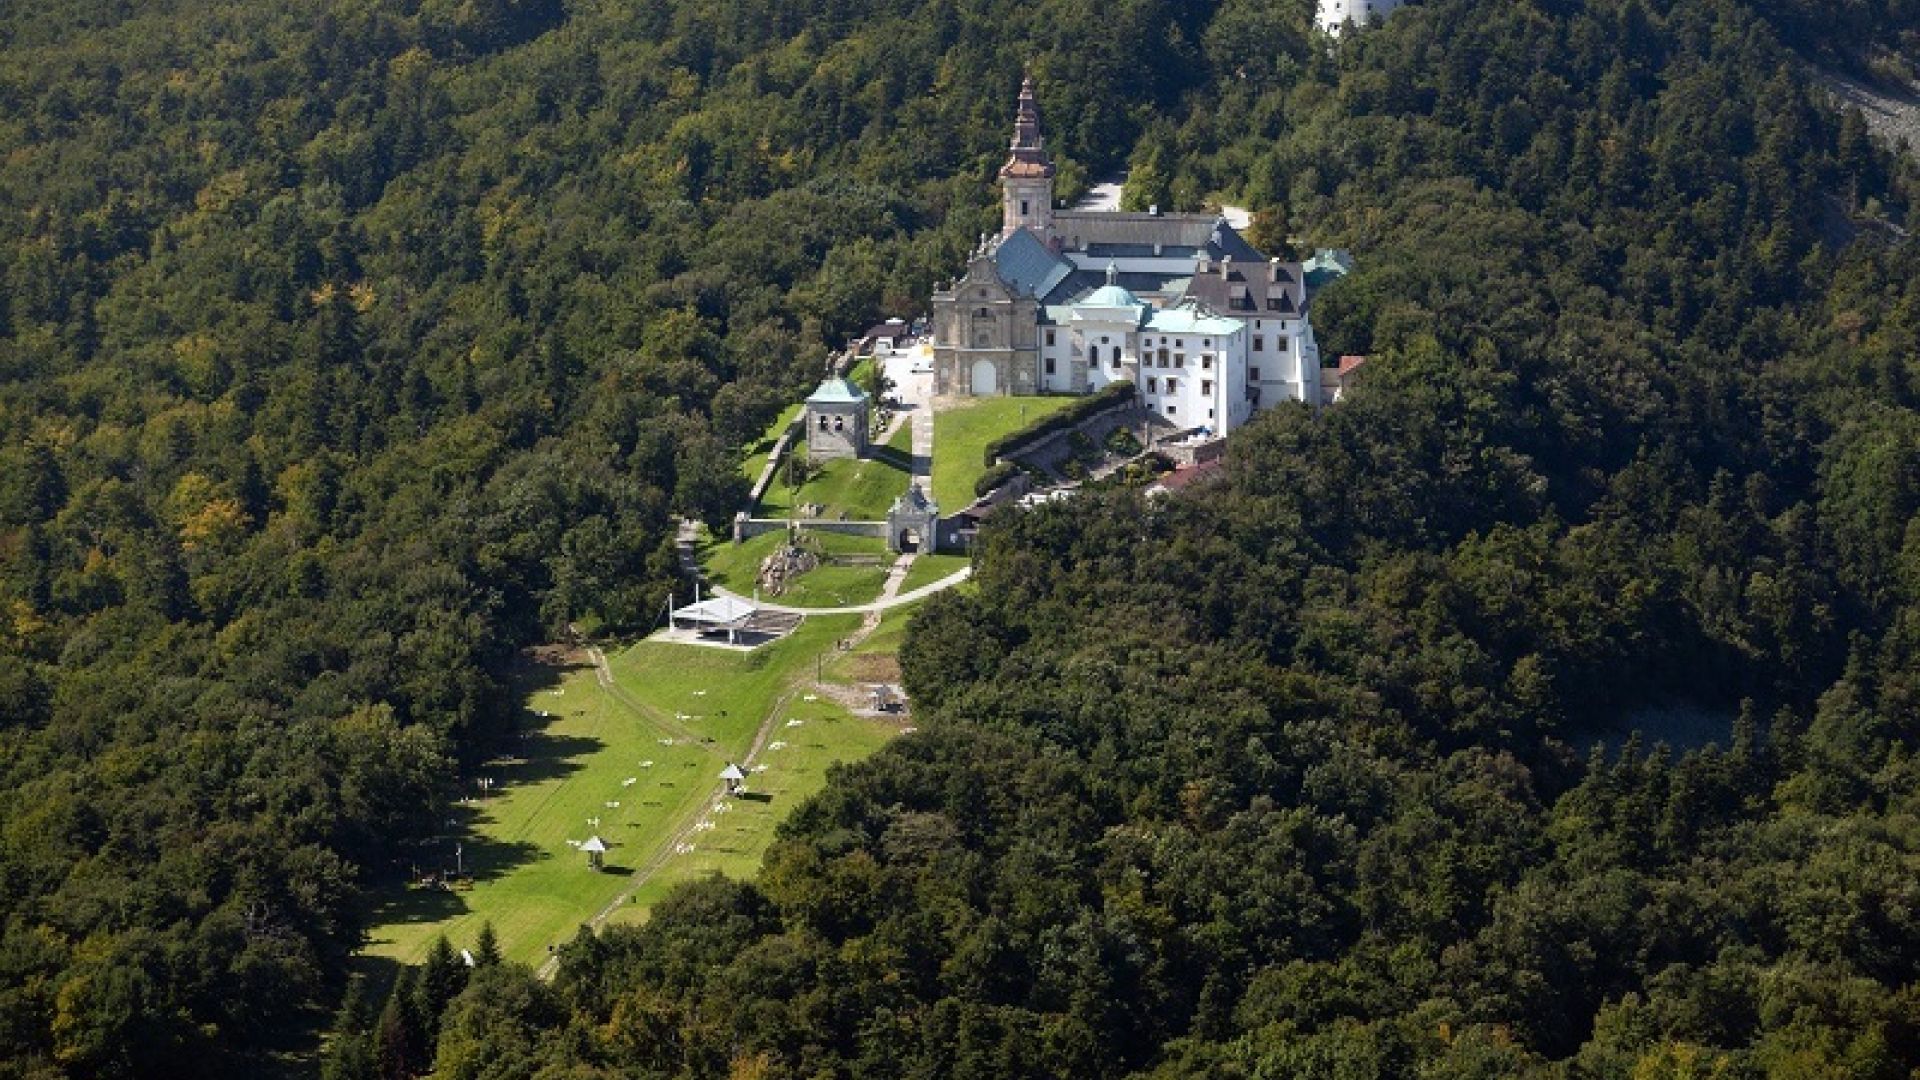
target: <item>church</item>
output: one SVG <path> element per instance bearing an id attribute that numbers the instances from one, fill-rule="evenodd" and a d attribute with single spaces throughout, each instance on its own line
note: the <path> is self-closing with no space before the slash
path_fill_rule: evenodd
<path id="1" fill-rule="evenodd" d="M 1320 360 L 1306 309 L 1306 281 L 1301 264 L 1266 258 L 1217 215 L 1055 209 L 1053 194 L 1054 165 L 1044 146 L 1030 78 L 1021 86 L 1010 156 L 1000 171 L 1004 225 L 997 235 L 983 237 L 962 276 L 932 296 L 935 393 L 966 396 L 1090 393 L 1122 380 L 1135 384 L 1145 408 L 1175 427 L 1224 434 L 1245 422 L 1254 411 L 1288 401 L 1321 402 Z"/>

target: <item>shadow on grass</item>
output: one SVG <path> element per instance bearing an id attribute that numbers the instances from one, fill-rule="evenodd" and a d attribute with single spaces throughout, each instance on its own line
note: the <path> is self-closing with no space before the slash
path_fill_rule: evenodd
<path id="1" fill-rule="evenodd" d="M 869 454 L 874 460 L 891 466 L 904 472 L 912 472 L 915 457 L 909 452 L 899 448 L 885 445 L 869 445 Z"/>
<path id="2" fill-rule="evenodd" d="M 742 800 L 763 803 L 771 803 L 774 797 L 771 793 L 759 791 L 738 792 L 735 797 Z"/>

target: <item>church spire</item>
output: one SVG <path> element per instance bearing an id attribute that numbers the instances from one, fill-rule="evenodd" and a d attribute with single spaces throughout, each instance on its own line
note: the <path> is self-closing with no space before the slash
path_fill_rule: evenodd
<path id="1" fill-rule="evenodd" d="M 1020 178 L 1052 178 L 1055 172 L 1054 165 L 1045 150 L 1031 76 L 1023 78 L 1017 104 L 1014 133 L 1010 146 L 1010 155 L 1000 173 L 1003 179 Z"/>
<path id="2" fill-rule="evenodd" d="M 1032 80 L 1029 75 L 1023 79 L 1017 103 L 1014 131 L 1009 156 L 999 173 L 1003 194 L 1003 239 L 1023 228 L 1031 231 L 1044 242 L 1052 243 L 1052 204 L 1055 167 L 1045 149 Z"/>

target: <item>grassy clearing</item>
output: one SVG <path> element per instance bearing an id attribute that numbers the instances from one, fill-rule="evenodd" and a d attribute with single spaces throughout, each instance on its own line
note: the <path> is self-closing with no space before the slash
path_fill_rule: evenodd
<path id="1" fill-rule="evenodd" d="M 826 556 L 859 556 L 878 560 L 870 565 L 841 566 L 823 565 L 790 582 L 786 592 L 778 597 L 764 596 L 767 600 L 795 606 L 816 607 L 841 606 L 868 602 L 878 597 L 892 559 L 886 551 L 884 540 L 816 532 L 806 534 L 802 541 Z M 742 595 L 752 596 L 759 568 L 766 558 L 785 542 L 784 531 L 760 535 L 738 545 L 724 539 L 703 541 L 699 554 L 709 580 Z"/>
<path id="2" fill-rule="evenodd" d="M 917 556 L 908 568 L 899 591 L 905 593 L 943 579 L 968 566 L 971 560 L 970 556 L 956 555 L 922 554 Z"/>
<path id="3" fill-rule="evenodd" d="M 774 741 L 785 745 L 764 752 L 758 762 L 766 771 L 752 773 L 748 798 L 725 799 L 717 805 L 727 807 L 704 818 L 714 825 L 693 840 L 693 851 L 675 857 L 635 893 L 631 903 L 621 906 L 610 916 L 613 922 L 644 922 L 651 906 L 676 885 L 714 873 L 739 878 L 752 877 L 773 837 L 776 826 L 796 805 L 825 787 L 827 769 L 834 763 L 859 761 L 879 749 L 899 731 L 899 721 L 856 717 L 823 697 L 813 703 L 795 699 L 776 722 Z"/>
<path id="4" fill-rule="evenodd" d="M 610 659 L 618 693 L 601 688 L 589 667 L 567 671 L 554 686 L 529 686 L 528 735 L 515 748 L 519 756 L 494 763 L 482 771 L 496 780 L 495 795 L 460 809 L 458 839 L 476 884 L 463 892 L 396 887 L 373 914 L 367 954 L 416 963 L 440 933 L 461 947 L 471 945 L 483 921 L 491 921 L 508 958 L 532 963 L 544 958 L 547 945 L 563 941 L 627 887 L 629 874 L 668 847 L 674 834 L 706 809 L 725 761 L 744 757 L 761 722 L 796 681 L 814 675 L 818 660 L 859 626 L 858 616 L 812 617 L 790 638 L 748 654 L 647 640 Z M 837 706 L 792 700 L 783 705 L 780 723 L 791 717 L 823 722 L 808 738 L 851 760 L 878 745 L 870 733 L 827 723 Z M 609 843 L 608 872 L 595 874 L 566 842 L 597 832 Z M 726 835 L 750 865 L 768 841 L 750 833 Z M 420 855 L 423 868 L 453 863 L 451 840 Z M 776 798 L 767 821 L 739 818 L 767 828 L 792 805 Z M 787 739 L 789 746 L 767 758 L 770 776 L 784 764 L 777 756 L 800 740 Z"/>
<path id="5" fill-rule="evenodd" d="M 973 484 L 985 470 L 983 455 L 987 443 L 1079 400 L 1073 396 L 1028 396 L 991 398 L 936 412 L 931 492 L 944 513 L 953 513 L 974 500 Z"/>
<path id="6" fill-rule="evenodd" d="M 867 458 L 830 460 L 820 464 L 818 472 L 797 489 L 788 486 L 784 472 L 776 477 L 761 501 L 757 516 L 778 518 L 793 516 L 798 508 L 809 503 L 822 506 L 821 517 L 865 521 L 882 520 L 896 498 L 906 490 L 910 480 L 910 454 L 879 453 Z"/>
<path id="7" fill-rule="evenodd" d="M 482 771 L 496 780 L 496 794 L 460 810 L 457 834 L 466 868 L 476 876 L 473 888 L 459 892 L 409 887 L 394 890 L 374 913 L 366 953 L 410 963 L 420 962 L 434 938 L 444 933 L 456 946 L 471 946 L 483 921 L 491 921 L 507 957 L 532 963 L 619 894 L 626 874 L 590 872 L 583 856 L 566 843 L 598 832 L 612 845 L 607 864 L 621 867 L 641 860 L 647 839 L 665 834 L 691 788 L 683 778 L 717 772 L 707 751 L 697 746 L 659 745 L 666 732 L 638 718 L 598 688 L 591 669 L 568 674 L 555 689 L 535 692 L 532 707 L 551 712 L 551 719 L 532 718 L 518 758 L 500 761 Z M 422 866 L 451 865 L 452 840 L 422 854 Z M 643 783 L 622 787 L 627 776 L 640 776 Z M 590 816 L 602 819 L 597 829 L 586 824 Z"/>

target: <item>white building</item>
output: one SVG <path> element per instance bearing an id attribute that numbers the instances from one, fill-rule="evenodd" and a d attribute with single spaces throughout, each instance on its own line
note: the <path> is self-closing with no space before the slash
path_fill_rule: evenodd
<path id="1" fill-rule="evenodd" d="M 1406 0 L 1319 0 L 1316 19 L 1317 24 L 1322 31 L 1337 36 L 1349 23 L 1358 28 L 1384 19 L 1403 4 Z"/>
<path id="2" fill-rule="evenodd" d="M 1030 80 L 1022 86 L 1010 158 L 1002 170 L 1004 227 L 996 237 L 983 237 L 962 277 L 933 294 L 935 393 L 963 395 L 1090 393 L 1121 379 L 1135 384 L 1147 409 L 1178 427 L 1206 427 L 1221 435 L 1245 422 L 1254 410 L 1287 401 L 1321 402 L 1319 355 L 1307 312 L 1307 281 L 1300 264 L 1266 259 L 1218 215 L 1061 210 L 1053 208 L 1053 165 L 1045 152 Z"/>

